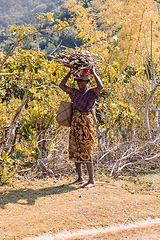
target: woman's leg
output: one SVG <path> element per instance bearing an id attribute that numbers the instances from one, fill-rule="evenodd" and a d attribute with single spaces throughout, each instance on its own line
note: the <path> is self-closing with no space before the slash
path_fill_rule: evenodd
<path id="1" fill-rule="evenodd" d="M 87 182 L 94 184 L 94 176 L 93 163 L 86 163 L 89 177 L 89 181 Z"/>
<path id="2" fill-rule="evenodd" d="M 82 170 L 82 165 L 83 164 L 79 163 L 76 162 L 75 164 L 77 173 L 78 175 L 78 181 L 83 182 L 84 180 Z"/>
<path id="3" fill-rule="evenodd" d="M 94 174 L 93 163 L 86 163 L 87 167 L 88 175 L 89 175 L 89 179 L 87 183 L 82 186 L 83 187 L 90 188 L 88 187 L 93 187 L 95 185 L 94 182 Z"/>
<path id="4" fill-rule="evenodd" d="M 76 170 L 78 175 L 78 179 L 71 183 L 72 184 L 80 184 L 84 182 L 84 180 L 82 170 L 82 164 L 77 162 L 75 162 Z"/>

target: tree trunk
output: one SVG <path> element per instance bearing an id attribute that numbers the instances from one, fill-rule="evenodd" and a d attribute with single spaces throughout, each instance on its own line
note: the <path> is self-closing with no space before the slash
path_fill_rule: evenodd
<path id="1" fill-rule="evenodd" d="M 149 101 L 148 101 L 145 106 L 145 113 L 144 117 L 146 126 L 146 129 L 149 141 L 152 141 L 152 137 L 150 129 L 149 117 L 148 116 Z"/>
<path id="2" fill-rule="evenodd" d="M 160 128 L 159 123 L 159 115 L 160 109 L 156 106 L 154 104 L 153 110 L 154 108 L 155 114 L 155 130 L 153 131 L 154 139 L 155 140 L 159 138 L 159 126 Z"/>

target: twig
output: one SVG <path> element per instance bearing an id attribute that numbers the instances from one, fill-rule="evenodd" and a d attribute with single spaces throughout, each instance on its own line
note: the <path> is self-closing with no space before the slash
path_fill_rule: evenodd
<path id="1" fill-rule="evenodd" d="M 59 44 L 56 48 L 56 49 L 51 52 L 47 57 L 51 57 L 51 56 L 60 46 L 62 42 L 62 39 Z"/>
<path id="2" fill-rule="evenodd" d="M 129 216 L 123 224 L 125 225 L 128 221 L 130 218 L 134 224 L 135 222 L 136 221 L 132 218 L 131 213 Z"/>

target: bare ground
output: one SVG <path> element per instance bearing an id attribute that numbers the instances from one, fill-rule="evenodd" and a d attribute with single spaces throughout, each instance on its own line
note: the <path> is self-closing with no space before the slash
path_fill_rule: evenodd
<path id="1" fill-rule="evenodd" d="M 97 178 L 97 183 L 95 187 L 88 189 L 84 189 L 79 186 L 67 185 L 74 178 L 68 179 L 63 179 L 57 182 L 52 179 L 38 180 L 31 182 L 27 182 L 21 181 L 9 186 L 1 187 L 0 196 L 0 240 L 18 240 L 22 239 L 39 240 L 61 239 L 84 240 L 98 239 L 102 240 L 137 239 L 151 239 L 155 240 L 160 238 L 160 176 L 157 174 L 134 178 L 120 178 L 116 180 L 105 177 L 101 178 Z"/>
<path id="2" fill-rule="evenodd" d="M 93 228 L 86 230 L 70 231 L 63 232 L 55 235 L 51 234 L 47 234 L 37 237 L 26 238 L 23 240 L 94 240 L 92 239 L 99 240 L 121 240 L 125 239 L 134 240 L 159 240 L 160 238 L 160 219 L 150 220 L 144 221 L 133 224 L 120 224 L 120 225 L 103 228 Z"/>

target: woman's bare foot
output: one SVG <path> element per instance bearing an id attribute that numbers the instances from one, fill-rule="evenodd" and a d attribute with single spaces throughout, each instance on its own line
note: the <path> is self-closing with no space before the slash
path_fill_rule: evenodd
<path id="1" fill-rule="evenodd" d="M 88 182 L 81 187 L 84 188 L 90 188 L 95 186 L 95 183 L 93 182 L 89 182 L 91 181 Z"/>
<path id="2" fill-rule="evenodd" d="M 82 184 L 84 181 L 84 179 L 82 178 L 78 178 L 78 179 L 70 183 L 69 185 L 75 184 L 79 185 L 77 184 Z"/>

